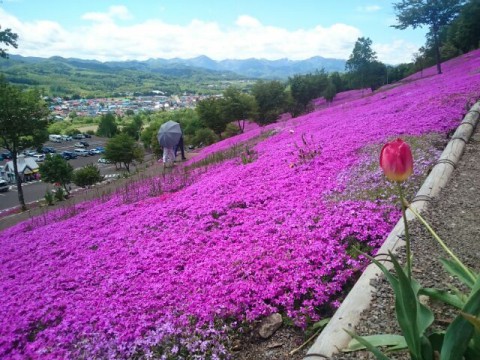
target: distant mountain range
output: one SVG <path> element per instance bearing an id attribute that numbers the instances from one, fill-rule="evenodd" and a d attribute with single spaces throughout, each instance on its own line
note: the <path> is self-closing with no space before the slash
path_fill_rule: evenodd
<path id="1" fill-rule="evenodd" d="M 108 71 L 122 69 L 145 71 L 151 72 L 152 71 L 162 75 L 171 76 L 183 76 L 192 71 L 209 72 L 217 72 L 227 76 L 233 73 L 242 77 L 253 79 L 285 79 L 296 74 L 302 74 L 311 73 L 323 69 L 327 72 L 332 72 L 337 71 L 341 72 L 345 70 L 345 60 L 324 58 L 319 56 L 314 57 L 304 60 L 291 60 L 287 59 L 271 60 L 251 58 L 242 60 L 232 59 L 217 61 L 205 56 L 199 56 L 194 58 L 188 59 L 175 58 L 171 59 L 151 59 L 144 61 L 112 61 L 102 62 L 94 60 L 88 60 L 69 58 L 68 59 L 56 56 L 51 58 L 27 57 L 16 55 L 11 55 L 10 59 L 15 62 L 38 64 L 48 60 L 53 61 L 61 62 L 74 67 L 88 68 L 98 71 Z M 0 63 L 0 67 L 4 64 Z"/>
<path id="2" fill-rule="evenodd" d="M 167 60 L 163 59 L 152 59 L 145 61 L 152 66 L 172 66 L 176 64 L 205 69 L 223 72 L 223 71 L 232 72 L 245 77 L 259 79 L 285 79 L 296 74 L 302 74 L 311 73 L 323 69 L 327 72 L 333 72 L 335 71 L 344 72 L 346 60 L 336 59 L 329 59 L 318 56 L 303 60 L 291 60 L 287 59 L 271 60 L 251 58 L 242 60 L 232 59 L 217 61 L 213 60 L 206 56 L 200 56 L 189 59 L 184 59 L 176 58 Z"/>
<path id="3" fill-rule="evenodd" d="M 205 56 L 188 59 L 151 59 L 144 61 L 112 61 L 104 62 L 54 56 L 49 58 L 27 57 L 12 54 L 9 59 L 0 59 L 0 74 L 12 83 L 28 87 L 32 86 L 41 88 L 44 94 L 52 96 L 75 96 L 88 97 L 119 96 L 130 93 L 147 95 L 153 91 L 161 91 L 167 94 L 193 93 L 198 94 L 217 94 L 230 85 L 245 87 L 251 86 L 252 82 L 258 79 L 274 79 L 285 80 L 292 75 L 311 73 L 323 69 L 328 72 L 344 70 L 345 60 L 316 57 L 300 61 L 294 61 L 286 59 L 274 60 L 255 59 L 215 61 Z"/>

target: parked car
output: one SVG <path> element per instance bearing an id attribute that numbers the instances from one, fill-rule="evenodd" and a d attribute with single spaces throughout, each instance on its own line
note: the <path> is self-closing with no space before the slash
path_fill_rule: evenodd
<path id="1" fill-rule="evenodd" d="M 98 163 L 109 164 L 111 163 L 111 161 L 105 158 L 99 158 L 98 161 Z"/>
<path id="2" fill-rule="evenodd" d="M 80 141 L 74 144 L 74 146 L 78 148 L 81 147 L 89 147 L 89 143 L 85 141 Z"/>
<path id="3" fill-rule="evenodd" d="M 95 149 L 91 149 L 87 151 L 89 152 L 89 154 L 93 156 L 101 153 L 97 150 Z"/>
<path id="4" fill-rule="evenodd" d="M 96 147 L 95 150 L 98 151 L 99 155 L 100 154 L 105 152 L 105 148 L 100 146 L 98 147 Z"/>
<path id="5" fill-rule="evenodd" d="M 24 151 L 23 150 L 23 154 L 26 156 L 28 156 L 32 157 L 37 154 L 37 152 L 33 150 L 28 149 Z"/>
<path id="6" fill-rule="evenodd" d="M 2 179 L 0 179 L 0 192 L 7 192 L 9 190 L 9 186 L 7 182 L 8 181 L 6 181 Z"/>
<path id="7" fill-rule="evenodd" d="M 71 137 L 74 139 L 81 140 L 85 138 L 86 137 L 82 134 L 75 134 Z"/>
<path id="8" fill-rule="evenodd" d="M 43 154 L 37 154 L 33 156 L 35 160 L 38 164 L 38 162 L 43 162 L 45 159 L 45 155 Z"/>
<path id="9" fill-rule="evenodd" d="M 85 157 L 90 155 L 88 150 L 81 148 L 76 148 L 75 150 L 74 148 L 74 152 L 77 156 L 81 156 Z"/>
<path id="10" fill-rule="evenodd" d="M 74 159 L 78 158 L 77 157 L 77 156 L 74 152 L 68 151 L 63 151 L 61 154 L 62 157 L 67 160 Z"/>
<path id="11" fill-rule="evenodd" d="M 67 135 L 61 135 L 62 140 L 65 141 L 72 141 L 72 137 Z"/>
<path id="12" fill-rule="evenodd" d="M 87 138 L 91 138 L 92 136 L 91 135 L 87 133 L 83 133 L 84 137 Z"/>
<path id="13" fill-rule="evenodd" d="M 50 135 L 49 136 L 49 140 L 56 143 L 61 143 L 62 141 L 62 135 L 52 134 Z"/>
<path id="14" fill-rule="evenodd" d="M 45 146 L 40 149 L 39 153 L 46 154 L 51 154 L 56 153 L 56 149 L 55 149 L 52 147 Z"/>
<path id="15" fill-rule="evenodd" d="M 12 159 L 12 155 L 11 152 L 5 152 L 1 154 L 3 158 L 3 159 L 7 159 L 11 160 Z"/>

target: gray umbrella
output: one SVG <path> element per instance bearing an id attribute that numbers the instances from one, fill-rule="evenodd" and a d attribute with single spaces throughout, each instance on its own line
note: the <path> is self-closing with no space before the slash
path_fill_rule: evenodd
<path id="1" fill-rule="evenodd" d="M 175 147 L 178 143 L 182 135 L 182 131 L 179 123 L 170 120 L 162 125 L 161 126 L 157 135 L 157 138 L 161 146 L 171 148 Z"/>

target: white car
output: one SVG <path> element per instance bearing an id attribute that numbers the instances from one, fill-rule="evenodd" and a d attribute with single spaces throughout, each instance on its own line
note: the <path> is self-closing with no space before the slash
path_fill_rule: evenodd
<path id="1" fill-rule="evenodd" d="M 32 157 L 37 154 L 37 152 L 33 150 L 26 150 L 22 153 L 24 153 L 24 155 Z"/>
<path id="2" fill-rule="evenodd" d="M 88 151 L 89 150 L 87 150 L 80 148 L 76 148 L 75 150 L 74 148 L 74 152 L 77 156 L 81 156 L 86 157 L 90 155 Z"/>
<path id="3" fill-rule="evenodd" d="M 43 162 L 45 159 L 45 155 L 43 154 L 37 154 L 33 156 L 33 157 L 37 163 L 39 162 Z"/>
<path id="4" fill-rule="evenodd" d="M 111 161 L 106 159 L 107 158 L 99 158 L 98 161 L 98 163 L 109 164 L 111 163 Z"/>

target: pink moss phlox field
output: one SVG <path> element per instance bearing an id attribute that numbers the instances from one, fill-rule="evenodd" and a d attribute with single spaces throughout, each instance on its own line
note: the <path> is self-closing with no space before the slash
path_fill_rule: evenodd
<path id="1" fill-rule="evenodd" d="M 332 193 L 347 192 L 349 186 L 361 192 L 373 186 L 367 176 L 354 177 L 353 172 L 378 155 L 366 156 L 362 150 L 370 146 L 379 146 L 391 138 L 439 133 L 443 136 L 458 125 L 467 104 L 480 97 L 480 50 L 443 64 L 444 74 L 413 77 L 401 85 L 361 97 L 339 94 L 336 102 L 320 111 L 260 128 L 254 127 L 244 134 L 205 149 L 206 153 L 220 150 L 270 131 L 270 135 L 254 146 L 257 156 L 253 162 L 244 165 L 238 157 L 210 167 L 175 188 L 182 176 L 159 179 L 160 191 L 149 196 L 127 196 L 121 192 L 107 200 L 79 204 L 76 214 L 56 214 L 53 221 L 38 219 L 4 230 L 0 237 L 0 359 L 39 358 L 48 359 L 81 358 L 182 357 L 185 351 L 201 358 L 227 358 L 227 335 L 230 327 L 279 311 L 301 326 L 320 317 L 316 309 L 337 306 L 340 294 L 354 273 L 364 265 L 362 258 L 352 260 L 348 250 L 353 241 L 378 248 L 399 217 L 397 207 L 385 201 L 332 198 Z M 425 173 L 436 152 L 424 152 L 414 166 L 417 175 Z M 148 193 L 153 185 L 143 182 L 135 191 Z M 375 170 L 375 181 L 387 183 Z"/>

